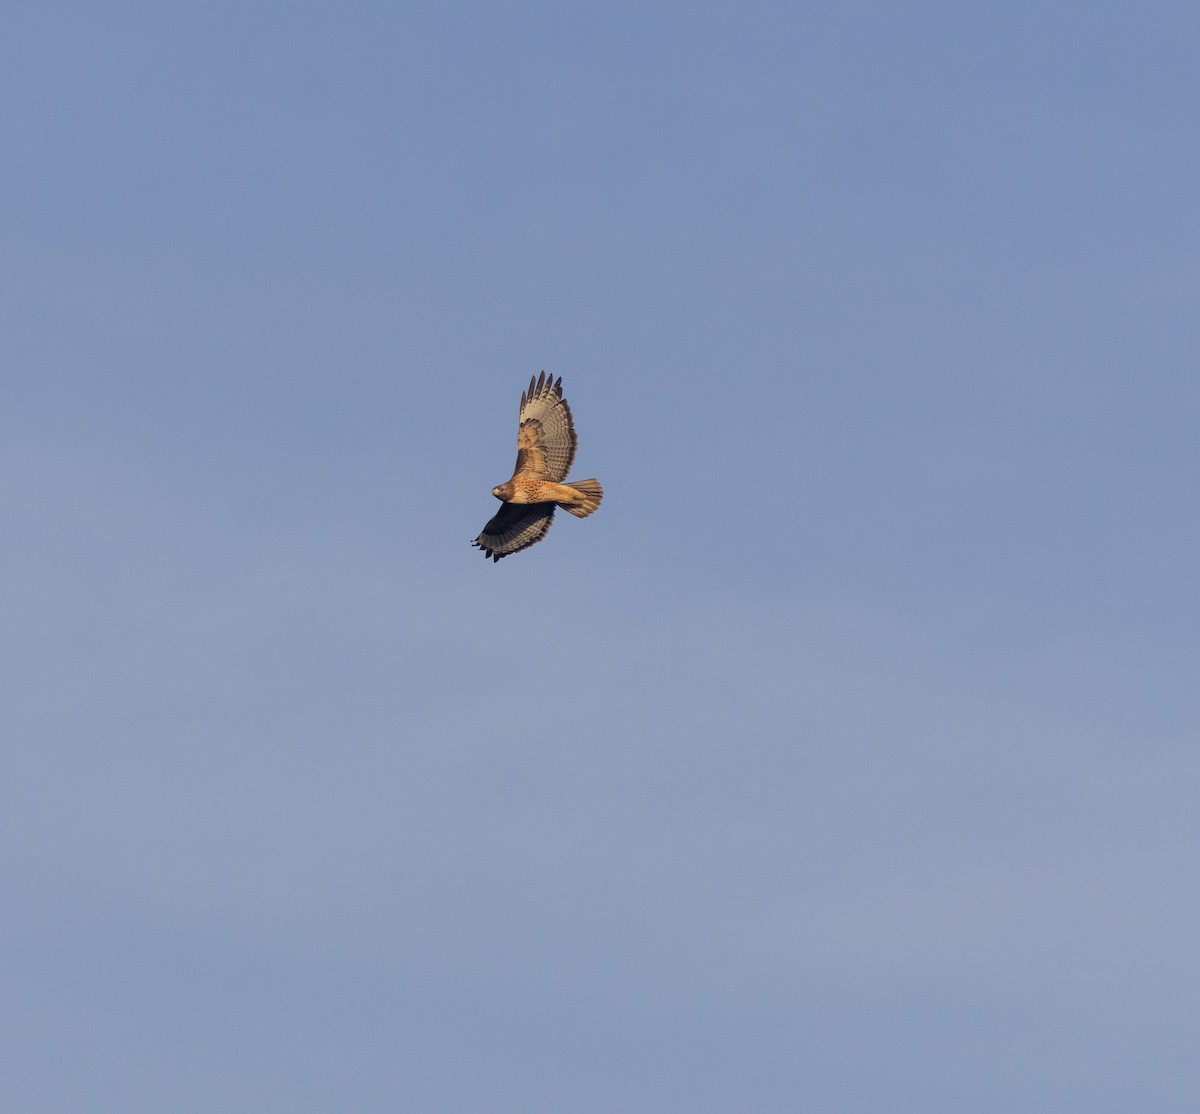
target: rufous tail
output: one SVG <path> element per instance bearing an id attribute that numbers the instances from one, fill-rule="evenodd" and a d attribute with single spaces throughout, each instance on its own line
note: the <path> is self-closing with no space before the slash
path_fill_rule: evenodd
<path id="1" fill-rule="evenodd" d="M 561 504 L 569 513 L 581 518 L 588 516 L 598 508 L 603 497 L 602 485 L 594 478 L 569 483 L 564 485 L 574 489 L 582 495 L 582 502 L 570 504 L 565 503 Z"/>

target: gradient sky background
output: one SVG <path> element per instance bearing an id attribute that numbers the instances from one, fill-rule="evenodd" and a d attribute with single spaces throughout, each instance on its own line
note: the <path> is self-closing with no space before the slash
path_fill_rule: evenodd
<path id="1" fill-rule="evenodd" d="M 0 1064 L 9 1109 L 39 1111 L 967 1112 L 1166 1112 L 1200 1107 L 1200 738 L 1197 580 L 1200 389 L 1200 11 L 1194 3 L 206 3 L 10 3 L 0 29 L 2 646 Z M 470 547 L 512 466 L 519 391 L 542 367 L 562 376 L 581 436 L 575 476 L 600 476 L 607 500 L 586 523 L 561 514 L 545 543 L 493 566 Z"/>

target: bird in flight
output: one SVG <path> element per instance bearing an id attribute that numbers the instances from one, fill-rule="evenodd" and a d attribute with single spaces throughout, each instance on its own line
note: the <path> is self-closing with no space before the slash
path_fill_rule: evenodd
<path id="1" fill-rule="evenodd" d="M 492 494 L 504 504 L 472 544 L 496 561 L 541 541 L 551 526 L 556 507 L 562 507 L 576 517 L 587 517 L 599 506 L 604 493 L 596 478 L 563 483 L 575 456 L 577 439 L 570 410 L 562 395 L 561 378 L 546 377 L 544 370 L 522 394 L 519 415 L 517 460 L 511 480 L 492 488 Z"/>

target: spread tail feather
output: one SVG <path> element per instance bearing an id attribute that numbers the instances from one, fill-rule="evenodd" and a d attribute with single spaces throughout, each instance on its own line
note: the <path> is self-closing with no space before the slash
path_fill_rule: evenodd
<path id="1" fill-rule="evenodd" d="M 599 482 L 594 478 L 567 483 L 565 486 L 569 487 L 580 493 L 581 499 L 578 503 L 565 503 L 559 504 L 570 513 L 581 518 L 588 516 L 597 509 L 601 502 L 603 495 L 603 491 Z"/>

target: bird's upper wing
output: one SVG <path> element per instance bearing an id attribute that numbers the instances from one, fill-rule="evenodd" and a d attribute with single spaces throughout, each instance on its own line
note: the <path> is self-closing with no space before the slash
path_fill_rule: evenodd
<path id="1" fill-rule="evenodd" d="M 560 482 L 565 479 L 575 456 L 577 439 L 570 410 L 562 395 L 560 379 L 547 378 L 543 370 L 536 380 L 531 379 L 528 391 L 522 393 L 519 421 L 517 462 L 513 473 L 529 472 L 548 474 L 554 480 Z"/>
<path id="2" fill-rule="evenodd" d="M 496 561 L 509 554 L 517 552 L 534 544 L 543 538 L 551 525 L 555 509 L 555 503 L 516 504 L 504 503 L 500 510 L 486 525 L 481 533 L 472 544 L 482 549 L 485 557 L 490 556 Z"/>

